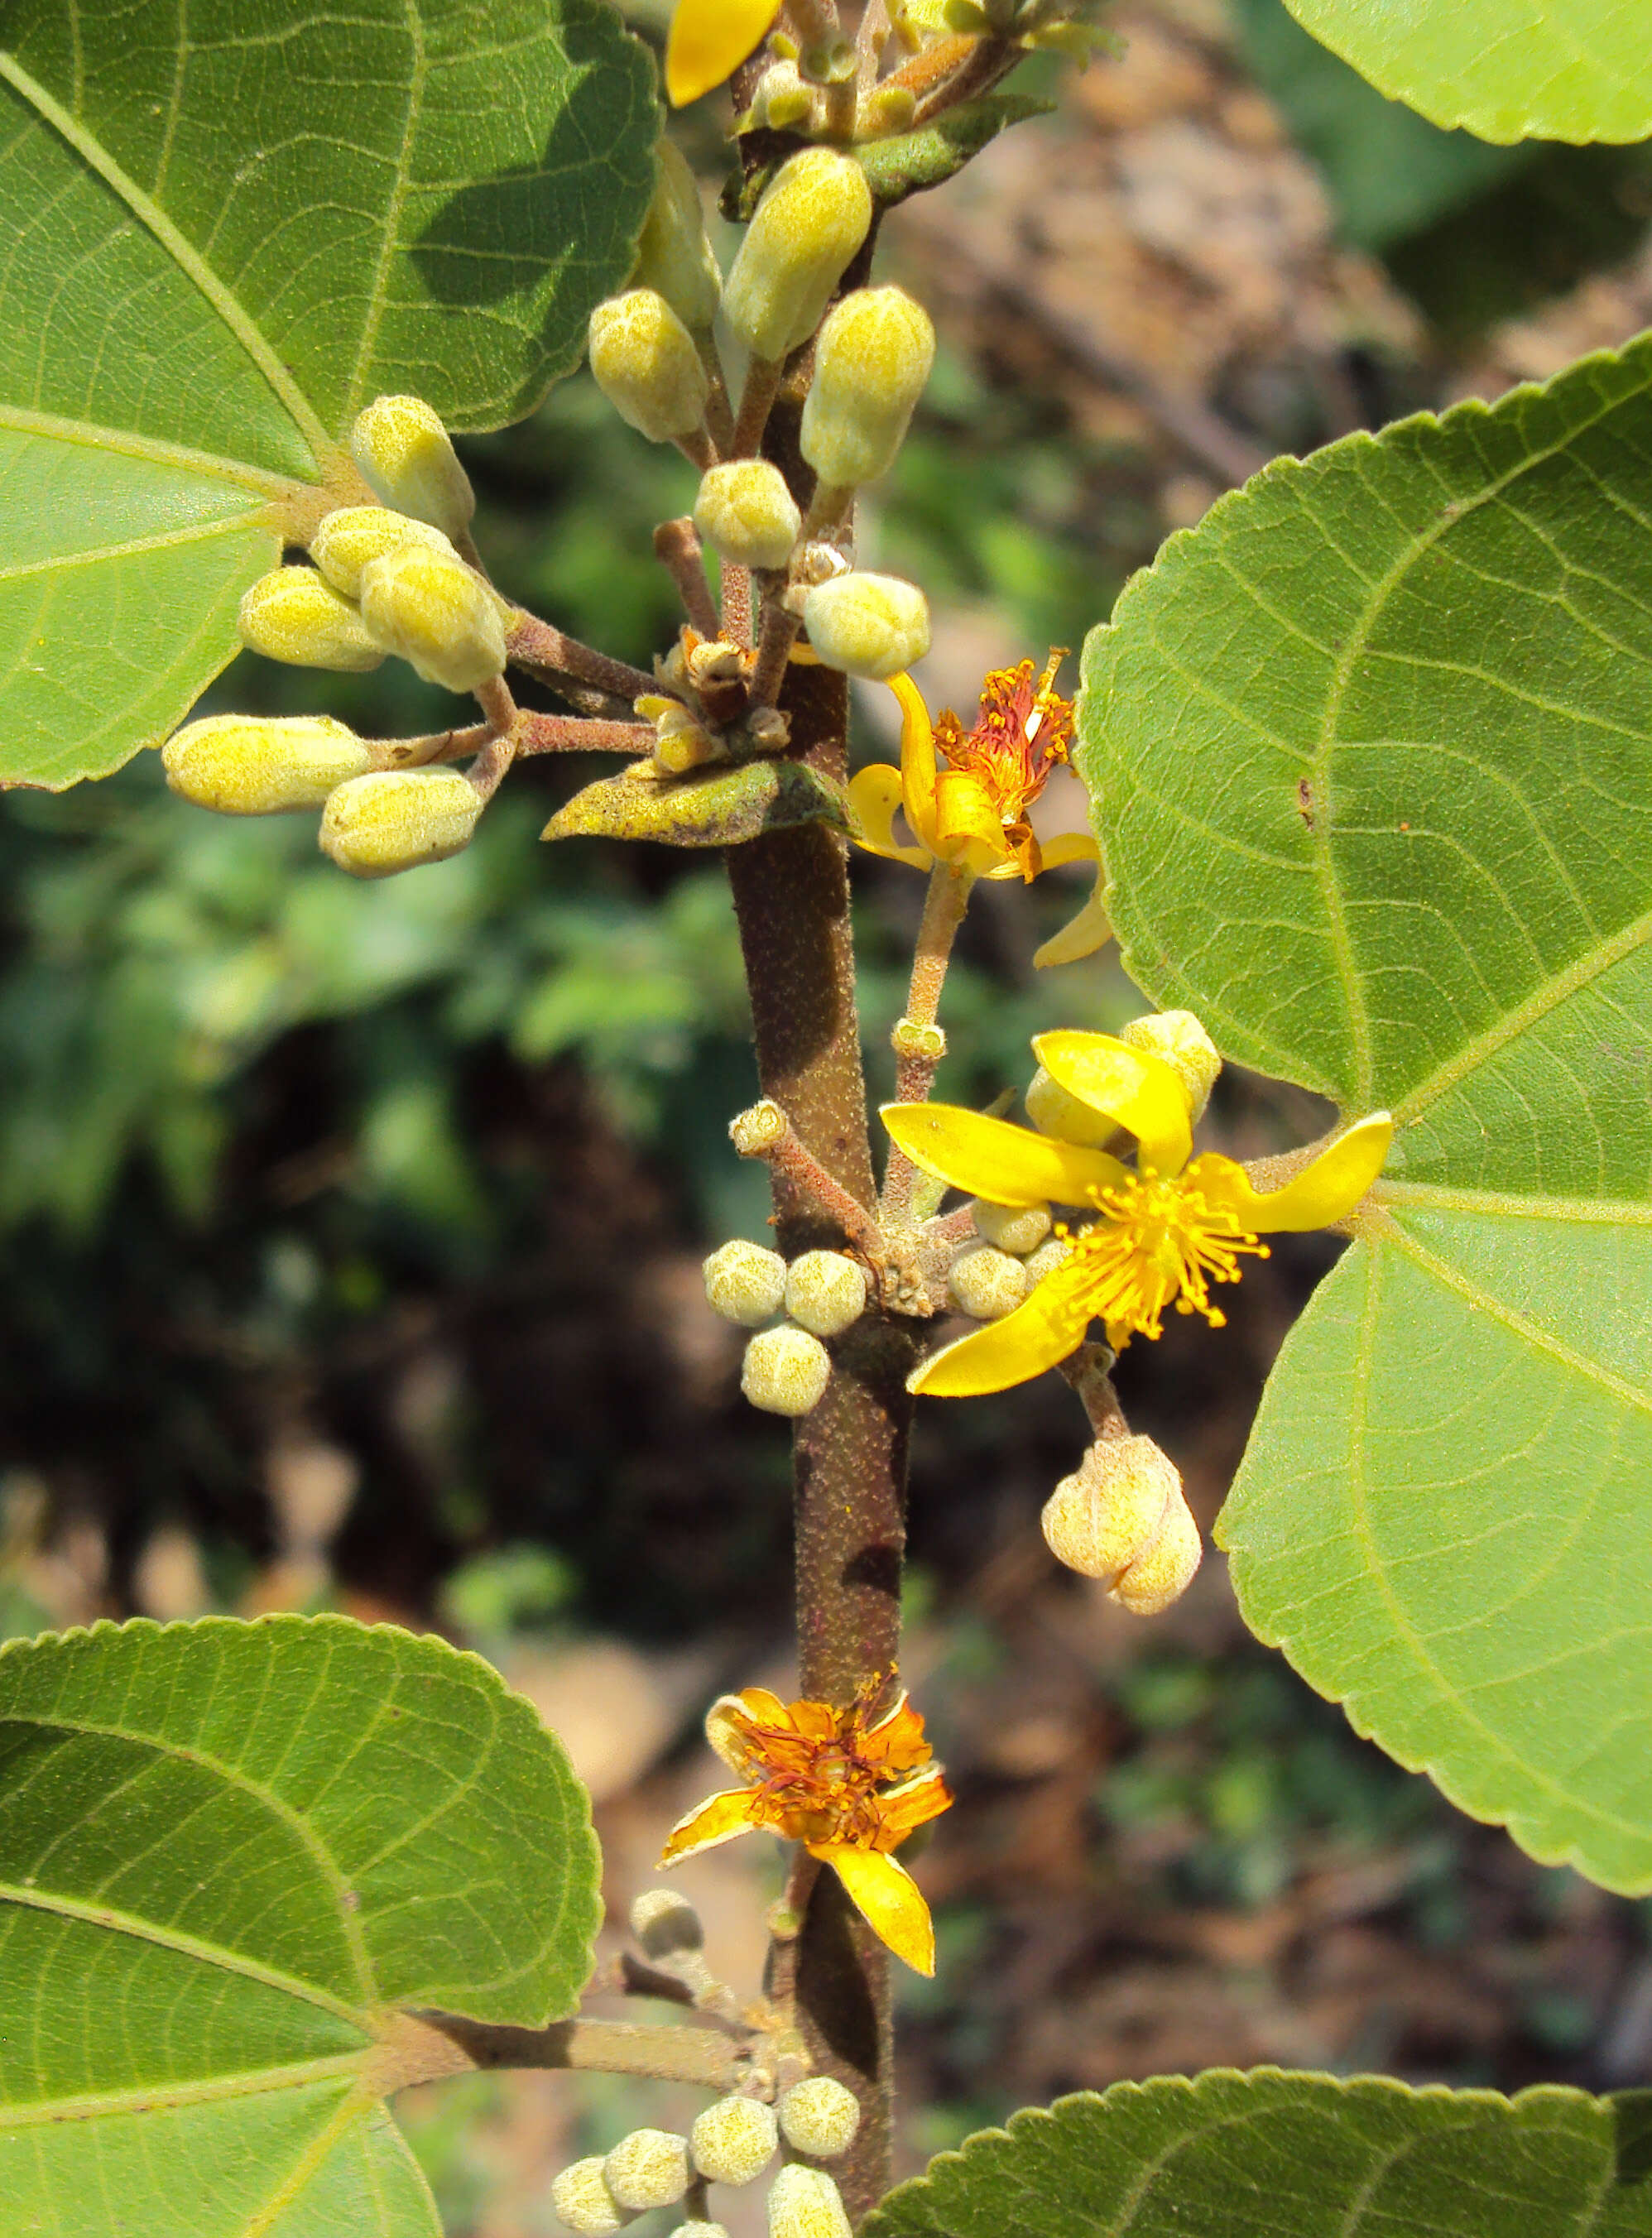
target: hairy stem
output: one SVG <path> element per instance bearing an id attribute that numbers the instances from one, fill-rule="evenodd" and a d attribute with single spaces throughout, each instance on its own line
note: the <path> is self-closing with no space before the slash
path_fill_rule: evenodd
<path id="1" fill-rule="evenodd" d="M 648 2025 L 583 2016 L 539 2029 L 478 2023 L 452 2016 L 427 2014 L 419 2016 L 423 2028 L 447 2040 L 458 2055 L 453 2067 L 483 2069 L 503 2068 L 562 2069 L 618 2073 L 698 2083 L 722 2092 L 735 2089 L 750 2067 L 750 2049 L 724 2031 L 671 2023 Z"/>
<path id="2" fill-rule="evenodd" d="M 968 869 L 936 860 L 932 870 L 915 946 L 906 1010 L 893 1036 L 897 1058 L 895 1099 L 901 1102 L 927 1101 L 946 1044 L 936 1029 L 940 1001 L 957 930 L 962 921 L 975 879 Z M 889 1218 L 900 1221 L 909 1216 L 915 1167 L 898 1147 L 892 1147 L 886 1175 L 882 1208 Z"/>

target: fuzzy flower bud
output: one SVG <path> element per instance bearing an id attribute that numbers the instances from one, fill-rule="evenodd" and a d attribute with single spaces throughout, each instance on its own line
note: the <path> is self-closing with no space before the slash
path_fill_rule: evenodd
<path id="1" fill-rule="evenodd" d="M 369 672 L 380 665 L 385 649 L 373 640 L 354 605 L 337 593 L 314 568 L 301 564 L 281 567 L 260 578 L 242 594 L 238 612 L 238 629 L 243 643 L 254 651 L 283 663 L 344 672 Z"/>
<path id="2" fill-rule="evenodd" d="M 603 2178 L 604 2161 L 600 2155 L 583 2159 L 563 2169 L 552 2181 L 550 2188 L 552 2208 L 565 2228 L 587 2238 L 605 2238 L 622 2228 L 628 2218 L 611 2196 Z"/>
<path id="3" fill-rule="evenodd" d="M 748 1328 L 758 1328 L 780 1311 L 787 1286 L 787 1264 L 776 1252 L 737 1238 L 723 1245 L 706 1258 L 702 1266 L 707 1299 L 718 1315 Z"/>
<path id="4" fill-rule="evenodd" d="M 1007 1208 L 976 1199 L 971 1207 L 975 1228 L 987 1242 L 1010 1255 L 1024 1258 L 1048 1238 L 1053 1222 L 1047 1204 L 1025 1208 Z"/>
<path id="5" fill-rule="evenodd" d="M 605 398 L 624 421 L 652 441 L 666 441 L 689 435 L 701 427 L 710 392 L 709 375 L 688 329 L 664 296 L 648 288 L 636 288 L 599 304 L 591 316 L 588 349 L 592 374 Z"/>
<path id="6" fill-rule="evenodd" d="M 691 2179 L 687 2141 L 679 2134 L 643 2128 L 629 2134 L 611 2150 L 603 2163 L 604 2180 L 610 2193 L 620 2207 L 638 2211 L 671 2204 L 683 2197 Z"/>
<path id="7" fill-rule="evenodd" d="M 1131 1046 L 1165 1060 L 1181 1078 L 1192 1099 L 1192 1118 L 1195 1122 L 1203 1115 L 1223 1061 L 1199 1020 L 1189 1010 L 1174 1010 L 1134 1019 L 1121 1027 L 1119 1038 Z"/>
<path id="8" fill-rule="evenodd" d="M 468 692 L 504 672 L 506 656 L 503 622 L 498 603 L 484 582 L 453 553 L 417 544 L 404 544 L 400 548 L 367 564 L 361 575 L 360 613 L 378 644 L 406 659 L 421 677 L 456 692 Z"/>
<path id="9" fill-rule="evenodd" d="M 774 2109 L 757 2099 L 730 2095 L 703 2111 L 693 2123 L 689 2143 L 696 2171 L 707 2180 L 737 2187 L 751 2182 L 763 2171 L 778 2147 L 778 2127 Z"/>
<path id="10" fill-rule="evenodd" d="M 676 1890 L 656 1888 L 640 1892 L 631 1905 L 629 1921 L 632 1933 L 645 1955 L 657 1960 L 704 1947 L 704 1928 L 697 1912 L 691 1902 Z"/>
<path id="11" fill-rule="evenodd" d="M 814 377 L 801 415 L 800 447 L 803 457 L 828 487 L 854 487 L 879 479 L 892 466 L 933 365 L 935 343 L 933 324 L 922 307 L 899 287 L 885 286 L 853 291 L 829 313 L 816 340 Z"/>
<path id="12" fill-rule="evenodd" d="M 807 2078 L 783 2094 L 777 2107 L 781 2131 L 792 2149 L 818 2158 L 833 2158 L 847 2151 L 857 2134 L 862 2111 L 854 2093 L 834 2077 L 820 2076 Z"/>
<path id="13" fill-rule="evenodd" d="M 644 224 L 630 287 L 651 289 L 664 299 L 689 329 L 704 331 L 712 327 L 722 295 L 722 276 L 707 235 L 698 183 L 686 160 L 674 142 L 663 137 L 656 146 L 656 187 Z"/>
<path id="14" fill-rule="evenodd" d="M 724 315 L 737 337 L 759 359 L 776 362 L 810 338 L 843 272 L 865 241 L 872 219 L 872 198 L 863 170 L 852 158 L 826 148 L 809 148 L 791 157 L 775 175 L 758 205 L 729 275 L 724 302 Z"/>
<path id="15" fill-rule="evenodd" d="M 795 2163 L 782 2168 L 768 2195 L 768 2208 L 770 2238 L 852 2238 L 851 2227 L 836 2182 L 825 2171 Z"/>
<path id="16" fill-rule="evenodd" d="M 1161 1612 L 1184 1592 L 1197 1571 L 1202 1557 L 1202 1543 L 1197 1525 L 1180 1490 L 1170 1504 L 1160 1534 L 1151 1547 L 1133 1561 L 1108 1588 L 1109 1597 L 1133 1614 L 1146 1616 Z"/>
<path id="17" fill-rule="evenodd" d="M 352 454 L 365 479 L 388 507 L 435 526 L 452 539 L 465 533 L 475 511 L 474 493 L 439 416 L 421 398 L 404 396 L 380 396 L 358 416 L 349 437 Z"/>
<path id="18" fill-rule="evenodd" d="M 370 769 L 372 758 L 364 745 L 345 725 L 329 717 L 261 718 L 227 715 L 200 719 L 182 728 L 162 747 L 162 762 L 169 788 L 196 804 L 228 814 L 253 815 L 321 806 L 338 785 Z"/>
<path id="19" fill-rule="evenodd" d="M 1027 1270 L 1021 1261 L 985 1244 L 962 1252 L 953 1263 L 948 1280 L 952 1300 L 961 1311 L 982 1321 L 1001 1319 L 1023 1303 L 1031 1288 Z"/>
<path id="20" fill-rule="evenodd" d="M 823 1395 L 830 1375 L 830 1357 L 819 1340 L 798 1327 L 784 1324 L 756 1335 L 746 1348 L 740 1386 L 747 1400 L 760 1409 L 794 1418 L 810 1413 Z"/>
<path id="21" fill-rule="evenodd" d="M 1051 1549 L 1066 1566 L 1106 1583 L 1112 1596 L 1138 1613 L 1153 1613 L 1178 1597 L 1197 1568 L 1200 1553 L 1198 1532 L 1184 1500 L 1179 1472 L 1150 1437 L 1127 1434 L 1101 1439 L 1090 1448 L 1079 1471 L 1061 1481 L 1042 1512 L 1042 1529 Z"/>
<path id="22" fill-rule="evenodd" d="M 1100 1147 L 1111 1142 L 1119 1132 L 1114 1122 L 1061 1086 L 1041 1064 L 1023 1096 L 1028 1120 L 1037 1130 L 1057 1139 L 1087 1147 Z"/>
<path id="23" fill-rule="evenodd" d="M 802 533 L 802 517 L 779 469 L 766 460 L 737 460 L 712 467 L 703 476 L 692 517 L 698 534 L 726 561 L 752 568 L 777 569 L 785 566 Z"/>
<path id="24" fill-rule="evenodd" d="M 787 1313 L 804 1329 L 821 1338 L 836 1335 L 852 1325 L 864 1312 L 868 1291 L 867 1276 L 858 1263 L 834 1251 L 816 1250 L 801 1254 L 787 1269 L 784 1300 Z"/>
<path id="25" fill-rule="evenodd" d="M 1053 1236 L 1023 1261 L 1031 1284 L 1035 1286 L 1071 1255 L 1073 1246 L 1070 1241 Z"/>
<path id="26" fill-rule="evenodd" d="M 325 516 L 311 543 L 312 556 L 327 581 L 345 598 L 356 601 L 360 596 L 362 572 L 369 563 L 414 542 L 452 553 L 454 547 L 441 530 L 402 513 L 381 507 L 355 507 L 340 509 Z"/>
<path id="27" fill-rule="evenodd" d="M 811 645 L 825 665 L 868 680 L 884 681 L 907 669 L 929 650 L 929 612 L 923 593 L 903 579 L 879 573 L 851 569 L 809 589 L 803 604 L 803 619 Z"/>
<path id="28" fill-rule="evenodd" d="M 319 834 L 320 848 L 341 868 L 359 877 L 375 878 L 455 856 L 469 844 L 483 804 L 477 792 L 459 771 L 440 768 L 374 771 L 348 779 L 328 795 Z"/>
<path id="29" fill-rule="evenodd" d="M 720 2223 L 697 2220 L 683 2222 L 671 2235 L 671 2238 L 730 2238 L 726 2227 Z"/>

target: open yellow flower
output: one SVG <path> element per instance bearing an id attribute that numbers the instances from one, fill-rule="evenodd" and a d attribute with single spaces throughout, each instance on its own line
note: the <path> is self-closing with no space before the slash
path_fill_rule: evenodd
<path id="1" fill-rule="evenodd" d="M 756 1686 L 718 1698 L 706 1718 L 707 1736 L 721 1759 L 747 1784 L 713 1795 L 672 1829 L 660 1862 L 667 1867 L 746 1831 L 767 1830 L 799 1843 L 836 1871 L 852 1901 L 882 1941 L 901 1958 L 925 1976 L 934 1971 L 934 1935 L 927 1904 L 915 1884 L 890 1852 L 917 1827 L 948 1808 L 953 1798 L 923 1734 L 923 1722 L 902 1690 L 887 1709 L 878 1706 L 889 1682 L 880 1678 L 866 1687 L 846 1711 L 807 1699 L 784 1704 L 770 1692 Z"/>
<path id="2" fill-rule="evenodd" d="M 668 34 L 665 59 L 666 88 L 672 105 L 679 108 L 700 97 L 730 77 L 767 34 L 779 11 L 780 0 L 677 0 Z"/>
<path id="3" fill-rule="evenodd" d="M 1069 759 L 1074 705 L 1053 689 L 1062 652 L 1054 650 L 1035 684 L 1032 661 L 988 673 L 982 685 L 976 723 L 968 732 L 951 709 L 932 724 L 925 701 L 909 675 L 889 680 L 902 710 L 901 767 L 876 763 L 856 773 L 847 792 L 858 843 L 872 853 L 926 869 L 941 861 L 981 877 L 1030 880 L 1044 870 L 1080 861 L 1097 864 L 1097 887 L 1077 917 L 1035 953 L 1034 963 L 1044 966 L 1075 960 L 1101 947 L 1111 933 L 1100 904 L 1100 850 L 1088 832 L 1065 832 L 1041 848 L 1028 817 L 1054 770 Z M 902 844 L 895 837 L 894 818 L 902 808 L 918 844 Z"/>
<path id="4" fill-rule="evenodd" d="M 1016 1208 L 1053 1202 L 1089 1206 L 1094 1216 L 1081 1228 L 1057 1229 L 1072 1248 L 1014 1311 L 935 1354 L 909 1380 L 914 1392 L 955 1397 L 1001 1390 L 1050 1368 L 1079 1347 L 1093 1320 L 1100 1320 L 1115 1352 L 1137 1334 L 1157 1339 L 1168 1307 L 1223 1325 L 1212 1288 L 1239 1280 L 1243 1255 L 1266 1256 L 1262 1234 L 1319 1228 L 1346 1215 L 1379 1174 L 1393 1131 L 1388 1113 L 1371 1114 L 1347 1129 L 1278 1190 L 1259 1193 L 1239 1163 L 1214 1152 L 1191 1158 L 1193 1091 L 1166 1060 L 1105 1035 L 1066 1030 L 1037 1036 L 1032 1046 L 1045 1071 L 1067 1092 L 1137 1140 L 1134 1170 L 1106 1150 L 1054 1138 L 964 1109 L 932 1103 L 885 1105 L 882 1116 L 895 1142 L 922 1169 L 988 1202 Z"/>

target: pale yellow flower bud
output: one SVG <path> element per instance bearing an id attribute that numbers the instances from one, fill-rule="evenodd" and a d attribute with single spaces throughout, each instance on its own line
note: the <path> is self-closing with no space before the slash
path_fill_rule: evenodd
<path id="1" fill-rule="evenodd" d="M 477 792 L 459 772 L 444 768 L 375 771 L 349 779 L 328 795 L 319 834 L 320 848 L 341 868 L 361 878 L 375 878 L 455 856 L 469 844 L 483 804 Z"/>
<path id="2" fill-rule="evenodd" d="M 816 341 L 814 375 L 802 415 L 800 445 L 803 456 L 829 487 L 855 487 L 877 479 L 893 465 L 933 365 L 935 342 L 933 324 L 922 307 L 897 286 L 856 290 L 836 305 L 825 320 Z"/>
<path id="3" fill-rule="evenodd" d="M 1087 1147 L 1099 1147 L 1112 1141 L 1119 1130 L 1114 1122 L 1061 1086 L 1041 1065 L 1025 1091 L 1024 1104 L 1029 1121 L 1037 1130 L 1055 1139 Z"/>
<path id="4" fill-rule="evenodd" d="M 952 1300 L 961 1311 L 983 1321 L 1001 1319 L 1023 1303 L 1031 1288 L 1026 1267 L 1020 1260 L 985 1244 L 961 1251 L 949 1271 L 948 1286 Z"/>
<path id="5" fill-rule="evenodd" d="M 453 544 L 441 530 L 406 514 L 383 507 L 355 507 L 338 510 L 325 517 L 311 542 L 312 557 L 326 579 L 345 598 L 356 601 L 360 596 L 362 572 L 369 563 L 415 542 L 453 553 Z"/>
<path id="6" fill-rule="evenodd" d="M 630 1906 L 629 1920 L 631 1930 L 644 1954 L 657 1960 L 704 1947 L 704 1929 L 698 1914 L 692 1904 L 677 1890 L 656 1888 L 640 1892 Z"/>
<path id="7" fill-rule="evenodd" d="M 799 1328 L 787 1324 L 757 1334 L 746 1348 L 740 1386 L 747 1400 L 760 1409 L 794 1418 L 810 1413 L 823 1395 L 830 1375 L 830 1357 L 819 1340 Z"/>
<path id="8" fill-rule="evenodd" d="M 241 598 L 237 624 L 242 641 L 254 651 L 286 664 L 362 673 L 378 667 L 384 657 L 384 648 L 373 639 L 354 604 L 339 594 L 314 567 L 301 564 L 282 566 L 258 579 Z"/>
<path id="9" fill-rule="evenodd" d="M 1192 1117 L 1195 1122 L 1203 1115 L 1222 1063 L 1221 1056 L 1199 1021 L 1190 1010 L 1174 1010 L 1133 1019 L 1120 1029 L 1119 1038 L 1135 1049 L 1163 1058 L 1181 1078 L 1192 1100 Z"/>
<path id="10" fill-rule="evenodd" d="M 1188 1586 L 1202 1559 L 1202 1543 L 1196 1522 L 1179 1489 L 1172 1500 L 1161 1532 L 1153 1545 L 1128 1566 L 1109 1588 L 1109 1597 L 1135 1615 L 1157 1614 L 1175 1601 Z"/>
<path id="11" fill-rule="evenodd" d="M 1078 1472 L 1061 1480 L 1044 1508 L 1041 1522 L 1050 1549 L 1067 1567 L 1113 1585 L 1137 1558 L 1153 1546 L 1173 1504 L 1181 1500 L 1180 1477 L 1173 1464 L 1150 1437 L 1128 1434 L 1102 1439 L 1091 1447 Z"/>
<path id="12" fill-rule="evenodd" d="M 738 2187 L 756 2180 L 772 2158 L 779 2144 L 776 2116 L 771 2107 L 751 2097 L 731 2096 L 721 2099 L 701 2113 L 693 2124 L 689 2142 L 695 2168 L 706 2180 Z"/>
<path id="13" fill-rule="evenodd" d="M 867 1275 L 858 1263 L 836 1252 L 816 1250 L 801 1254 L 787 1268 L 784 1302 L 787 1312 L 802 1328 L 822 1338 L 836 1335 L 852 1325 L 864 1312 L 868 1291 Z"/>
<path id="14" fill-rule="evenodd" d="M 854 2093 L 834 2077 L 821 2076 L 807 2078 L 783 2094 L 777 2108 L 781 2131 L 793 2149 L 820 2158 L 833 2158 L 847 2151 L 857 2134 L 862 2111 Z"/>
<path id="15" fill-rule="evenodd" d="M 810 338 L 845 268 L 863 244 L 872 221 L 872 199 L 864 173 L 852 158 L 824 148 L 810 148 L 793 156 L 778 170 L 758 204 L 730 274 L 724 297 L 724 312 L 737 337 L 759 359 L 777 361 Z"/>
<path id="16" fill-rule="evenodd" d="M 779 468 L 765 460 L 738 460 L 712 467 L 703 476 L 694 511 L 694 524 L 702 539 L 725 560 L 750 568 L 776 569 L 785 566 L 802 533 L 802 517 Z"/>
<path id="17" fill-rule="evenodd" d="M 456 692 L 468 692 L 504 672 L 506 656 L 503 622 L 497 600 L 482 580 L 453 553 L 417 544 L 409 544 L 367 564 L 361 576 L 360 613 L 378 644 L 405 659 L 422 678 Z"/>
<path id="18" fill-rule="evenodd" d="M 764 1098 L 739 1114 L 730 1122 L 730 1136 L 737 1154 L 743 1156 L 761 1156 L 784 1139 L 790 1126 L 782 1106 L 773 1098 Z"/>
<path id="19" fill-rule="evenodd" d="M 782 2168 L 769 2193 L 768 2209 L 770 2238 L 852 2238 L 851 2227 L 836 2182 L 825 2171 L 795 2163 Z"/>
<path id="20" fill-rule="evenodd" d="M 638 288 L 598 304 L 590 321 L 589 348 L 591 373 L 604 395 L 625 422 L 652 441 L 668 441 L 691 434 L 701 427 L 710 392 L 709 374 L 688 329 L 664 296 L 650 288 Z"/>
<path id="21" fill-rule="evenodd" d="M 628 2218 L 612 2197 L 603 2178 L 604 2161 L 600 2155 L 583 2159 L 561 2170 L 552 2180 L 550 2188 L 552 2208 L 565 2228 L 587 2238 L 607 2238 L 622 2228 Z"/>
<path id="22" fill-rule="evenodd" d="M 390 507 L 439 528 L 450 538 L 458 538 L 466 531 L 475 511 L 474 492 L 439 414 L 417 396 L 380 396 L 358 416 L 350 435 L 350 449 L 365 479 Z"/>
<path id="23" fill-rule="evenodd" d="M 1030 1283 L 1035 1286 L 1070 1256 L 1073 1248 L 1071 1241 L 1053 1237 L 1041 1245 L 1024 1261 Z"/>
<path id="24" fill-rule="evenodd" d="M 851 570 L 811 587 L 804 599 L 803 618 L 811 646 L 825 665 L 868 680 L 884 681 L 907 669 L 929 650 L 929 612 L 923 593 L 909 581 L 880 573 Z"/>
<path id="25" fill-rule="evenodd" d="M 670 2238 L 730 2238 L 725 2225 L 717 2222 L 696 2220 L 681 2223 L 671 2235 Z"/>
<path id="26" fill-rule="evenodd" d="M 664 298 L 690 330 L 709 330 L 717 315 L 722 295 L 722 276 L 706 233 L 699 188 L 692 170 L 676 143 L 664 137 L 656 147 L 656 186 L 644 225 L 630 287 L 650 289 Z"/>
<path id="27" fill-rule="evenodd" d="M 1047 1204 L 1024 1208 L 1007 1208 L 976 1199 L 971 1208 L 975 1225 L 980 1235 L 1000 1250 L 1023 1258 L 1036 1250 L 1050 1235 L 1053 1219 Z"/>
<path id="28" fill-rule="evenodd" d="M 628 2134 L 609 2152 L 603 2164 L 604 2179 L 610 2194 L 620 2207 L 639 2211 L 675 2203 L 686 2192 L 691 2175 L 687 2140 L 678 2134 L 654 2129 L 642 2129 Z"/>
<path id="29" fill-rule="evenodd" d="M 228 715 L 203 718 L 182 727 L 162 747 L 162 761 L 169 788 L 196 804 L 228 814 L 253 815 L 321 806 L 336 786 L 371 768 L 371 756 L 363 743 L 344 724 L 328 717 L 261 718 Z"/>
<path id="30" fill-rule="evenodd" d="M 724 1244 L 706 1258 L 702 1266 L 707 1299 L 716 1313 L 746 1328 L 758 1328 L 779 1312 L 786 1291 L 787 1265 L 778 1253 L 738 1238 Z"/>

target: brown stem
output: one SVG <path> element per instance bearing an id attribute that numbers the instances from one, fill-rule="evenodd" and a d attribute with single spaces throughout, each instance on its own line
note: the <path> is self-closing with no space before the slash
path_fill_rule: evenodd
<path id="1" fill-rule="evenodd" d="M 719 454 L 727 456 L 732 440 L 733 420 L 723 366 L 711 329 L 697 331 L 693 339 L 710 381 L 705 413 L 706 426 Z"/>
<path id="2" fill-rule="evenodd" d="M 764 598 L 757 655 L 750 682 L 752 701 L 760 705 L 774 705 L 779 702 L 788 671 L 791 651 L 800 627 L 799 619 L 790 612 L 779 598 Z"/>
<path id="3" fill-rule="evenodd" d="M 939 1005 L 956 931 L 963 918 L 975 879 L 969 870 L 937 860 L 933 866 L 915 946 L 906 1010 L 893 1036 L 897 1057 L 895 1101 L 918 1103 L 928 1100 L 946 1043 L 936 1025 Z M 887 1216 L 898 1222 L 909 1217 L 915 1168 L 899 1146 L 891 1146 L 882 1204 Z"/>
<path id="4" fill-rule="evenodd" d="M 750 568 L 725 560 L 720 562 L 719 587 L 721 604 L 720 636 L 743 647 L 750 647 L 752 641 L 753 608 L 753 581 Z"/>
<path id="5" fill-rule="evenodd" d="M 767 1099 L 735 1120 L 730 1131 L 739 1155 L 763 1159 L 774 1173 L 783 1175 L 795 1190 L 841 1229 L 844 1236 L 876 1261 L 884 1256 L 884 1240 L 877 1222 L 800 1141 L 779 1102 Z"/>
<path id="6" fill-rule="evenodd" d="M 506 639 L 510 658 L 532 673 L 543 674 L 559 689 L 565 678 L 593 686 L 608 699 L 621 701 L 627 712 L 638 697 L 657 692 L 657 679 L 644 672 L 597 651 L 520 608 L 512 610 Z"/>
<path id="7" fill-rule="evenodd" d="M 1021 52 L 1013 41 L 984 36 L 974 41 L 974 49 L 953 74 L 918 102 L 914 122 L 919 127 L 955 106 L 990 91 L 1021 60 Z"/>
<path id="8" fill-rule="evenodd" d="M 521 756 L 567 752 L 613 752 L 634 757 L 651 753 L 658 737 L 651 724 L 597 719 L 524 711 L 519 713 L 516 729 L 517 752 Z"/>
<path id="9" fill-rule="evenodd" d="M 504 2068 L 563 2069 L 627 2074 L 703 2084 L 721 2092 L 735 2089 L 750 2064 L 749 2049 L 722 2031 L 669 2023 L 648 2024 L 580 2017 L 539 2029 L 479 2023 L 446 2015 L 420 2015 L 420 2025 L 447 2040 L 459 2056 L 456 2066 L 483 2069 Z"/>
<path id="10" fill-rule="evenodd" d="M 782 363 L 754 357 L 749 361 L 730 447 L 731 459 L 757 455 L 782 378 Z"/>
<path id="11" fill-rule="evenodd" d="M 675 447 L 690 463 L 703 473 L 718 461 L 718 451 L 704 425 L 675 440 Z"/>
<path id="12" fill-rule="evenodd" d="M 495 734 L 492 725 L 486 722 L 420 737 L 362 740 L 376 769 L 396 769 L 426 766 L 462 758 L 479 752 Z"/>
<path id="13" fill-rule="evenodd" d="M 720 636 L 718 619 L 704 572 L 702 544 L 691 517 L 684 516 L 662 523 L 654 530 L 652 541 L 655 555 L 673 579 L 691 624 L 703 639 L 716 639 Z"/>

